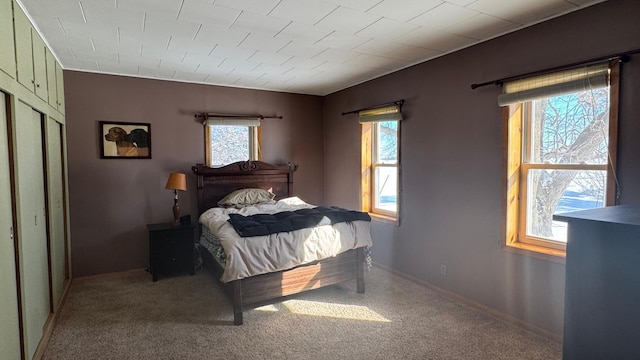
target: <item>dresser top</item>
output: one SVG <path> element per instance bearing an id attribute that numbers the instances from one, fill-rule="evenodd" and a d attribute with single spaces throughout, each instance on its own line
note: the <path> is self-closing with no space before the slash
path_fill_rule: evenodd
<path id="1" fill-rule="evenodd" d="M 635 225 L 640 225 L 640 205 L 620 205 L 614 206 L 586 210 L 553 215 L 554 220 L 566 222 L 585 221 L 593 221 L 618 224 Z"/>

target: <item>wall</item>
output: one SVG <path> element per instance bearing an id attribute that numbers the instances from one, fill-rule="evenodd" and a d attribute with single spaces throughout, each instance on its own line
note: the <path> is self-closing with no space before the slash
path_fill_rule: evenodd
<path id="1" fill-rule="evenodd" d="M 181 214 L 196 217 L 197 211 L 195 178 L 190 167 L 197 163 L 204 163 L 204 127 L 194 119 L 194 113 L 206 111 L 233 114 L 283 115 L 283 119 L 267 119 L 262 122 L 262 152 L 264 161 L 277 164 L 292 162 L 300 165 L 294 176 L 294 193 L 309 202 L 321 203 L 323 182 L 322 101 L 320 97 L 273 92 L 230 88 L 77 72 L 65 71 L 65 92 L 67 100 L 67 125 L 69 186 L 73 277 L 148 267 L 148 240 L 145 226 L 149 223 L 167 222 L 172 220 L 173 192 L 164 189 L 168 175 L 172 171 L 187 173 L 188 191 L 180 194 Z M 152 159 L 100 159 L 98 124 L 100 120 L 151 123 Z"/>
<path id="2" fill-rule="evenodd" d="M 472 90 L 469 85 L 640 48 L 640 25 L 635 14 L 640 13 L 640 1 L 621 0 L 605 2 L 374 80 L 324 97 L 325 202 L 346 207 L 358 207 L 360 147 L 359 142 L 359 126 L 355 117 L 340 116 L 342 112 L 401 99 L 406 100 L 401 131 L 402 190 L 400 226 L 373 223 L 374 261 L 501 312 L 556 336 L 562 335 L 565 264 L 507 251 L 503 248 L 503 175 L 502 112 L 495 102 L 501 88 L 492 86 Z M 640 56 L 635 55 L 622 69 L 619 135 L 618 174 L 622 191 L 620 203 L 640 203 L 640 169 L 637 165 L 640 148 L 640 101 Z M 447 265 L 447 276 L 440 275 L 441 263 Z"/>

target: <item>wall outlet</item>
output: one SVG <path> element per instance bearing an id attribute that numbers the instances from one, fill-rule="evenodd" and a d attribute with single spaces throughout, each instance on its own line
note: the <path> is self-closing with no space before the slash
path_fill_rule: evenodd
<path id="1" fill-rule="evenodd" d="M 441 264 L 440 267 L 440 271 L 441 275 L 446 276 L 447 274 L 447 266 L 445 264 Z"/>

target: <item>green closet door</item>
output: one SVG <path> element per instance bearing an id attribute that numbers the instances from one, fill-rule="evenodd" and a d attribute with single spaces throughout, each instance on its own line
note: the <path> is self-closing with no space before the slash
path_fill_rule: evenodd
<path id="1" fill-rule="evenodd" d="M 65 236 L 64 175 L 63 153 L 62 140 L 62 125 L 50 117 L 47 123 L 47 154 L 48 172 L 50 243 L 51 255 L 52 289 L 54 312 L 58 308 L 68 276 L 67 258 L 67 244 Z"/>
<path id="2" fill-rule="evenodd" d="M 4 93 L 0 92 L 0 215 L 0 262 L 0 335 L 0 350 L 3 359 L 20 359 L 21 355 L 20 348 L 20 331 L 19 326 L 17 284 L 16 277 L 14 240 L 12 234 L 13 219 L 12 212 L 12 200 L 10 182 L 10 168 L 8 152 L 9 146 L 6 110 L 6 98 Z"/>
<path id="3" fill-rule="evenodd" d="M 51 311 L 48 257 L 47 230 L 45 204 L 45 186 L 43 152 L 42 121 L 42 115 L 23 103 L 17 101 L 16 106 L 15 131 L 16 167 L 16 178 L 19 232 L 18 237 L 21 286 L 25 348 L 27 358 L 32 359 L 43 335 L 43 327 Z"/>

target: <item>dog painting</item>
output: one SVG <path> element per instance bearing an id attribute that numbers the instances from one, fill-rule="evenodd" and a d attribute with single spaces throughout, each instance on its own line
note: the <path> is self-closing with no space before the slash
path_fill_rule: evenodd
<path id="1" fill-rule="evenodd" d="M 120 123 L 100 121 L 101 135 L 101 142 L 102 158 L 151 158 L 151 147 L 150 124 L 144 123 Z"/>

